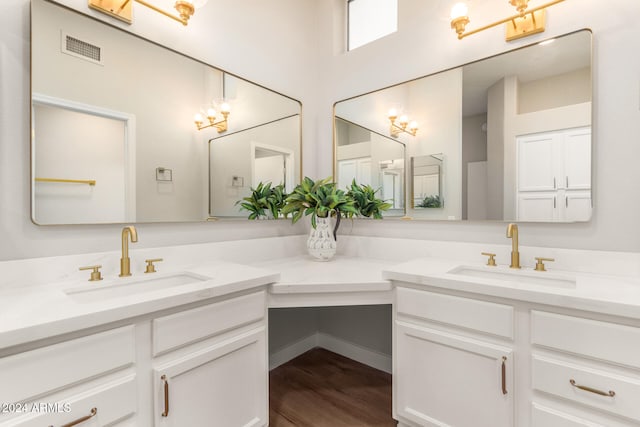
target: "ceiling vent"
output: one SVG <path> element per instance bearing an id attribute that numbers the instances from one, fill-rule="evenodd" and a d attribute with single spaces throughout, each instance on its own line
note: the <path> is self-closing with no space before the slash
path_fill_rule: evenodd
<path id="1" fill-rule="evenodd" d="M 62 52 L 103 66 L 103 61 L 102 48 L 94 44 L 70 35 L 63 32 L 61 35 Z"/>

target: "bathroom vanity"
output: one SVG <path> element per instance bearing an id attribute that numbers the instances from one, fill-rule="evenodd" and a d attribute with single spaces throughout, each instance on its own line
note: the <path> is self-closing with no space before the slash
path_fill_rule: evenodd
<path id="1" fill-rule="evenodd" d="M 115 265 L 106 269 L 104 283 L 87 282 L 87 271 L 71 273 L 70 264 L 100 262 L 111 266 L 115 253 L 2 262 L 3 280 L 0 344 L 0 370 L 3 384 L 11 385 L 0 390 L 0 402 L 6 402 L 0 418 L 1 426 L 86 425 L 155 426 L 259 426 L 268 424 L 268 308 L 393 304 L 393 369 L 394 416 L 402 426 L 632 426 L 640 423 L 637 401 L 640 391 L 640 282 L 635 271 L 639 264 L 635 254 L 616 254 L 621 274 L 594 274 L 601 252 L 553 250 L 560 268 L 544 272 L 532 271 L 531 255 L 541 248 L 523 248 L 523 269 L 516 271 L 503 265 L 510 247 L 489 245 L 483 249 L 497 253 L 498 267 L 485 266 L 478 245 L 356 237 L 343 237 L 343 253 L 329 263 L 317 263 L 293 252 L 304 236 L 252 240 L 256 258 L 250 267 L 237 261 L 246 255 L 248 241 L 132 251 L 133 277 L 112 279 Z M 161 272 L 142 274 L 141 258 L 164 256 Z M 579 271 L 565 271 L 571 256 L 582 259 Z M 34 266 L 51 273 L 55 280 L 41 278 Z M 400 262 L 409 252 L 415 260 Z M 155 283 L 160 289 L 145 289 Z"/>

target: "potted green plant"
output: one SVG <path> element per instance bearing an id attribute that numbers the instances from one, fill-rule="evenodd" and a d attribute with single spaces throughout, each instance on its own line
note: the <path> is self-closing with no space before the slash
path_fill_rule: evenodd
<path id="1" fill-rule="evenodd" d="M 442 207 L 442 202 L 440 199 L 439 195 L 429 195 L 431 196 L 427 196 L 418 204 L 414 207 L 421 208 L 438 208 Z"/>
<path id="2" fill-rule="evenodd" d="M 255 188 L 251 188 L 251 195 L 235 203 L 240 205 L 241 210 L 246 210 L 250 212 L 248 219 L 264 219 L 268 218 L 270 213 L 272 218 L 279 218 L 286 196 L 285 190 L 283 184 L 276 185 L 275 187 L 271 187 L 271 182 L 264 183 L 260 182 Z"/>
<path id="3" fill-rule="evenodd" d="M 388 210 L 393 205 L 375 196 L 378 190 L 373 189 L 370 185 L 364 184 L 357 184 L 354 178 L 351 185 L 348 189 L 347 196 L 354 201 L 354 205 L 357 211 L 359 216 L 377 219 L 383 219 L 382 211 Z"/>
<path id="4" fill-rule="evenodd" d="M 295 223 L 304 216 L 311 215 L 311 223 L 312 227 L 307 242 L 307 247 L 310 255 L 319 260 L 326 261 L 332 258 L 336 251 L 336 235 L 341 216 L 351 216 L 359 214 L 354 202 L 344 191 L 337 188 L 331 177 L 315 181 L 306 176 L 302 181 L 286 198 L 282 211 L 284 215 L 292 214 L 292 222 Z M 336 219 L 336 224 L 333 230 L 331 228 L 330 219 L 333 215 Z"/>

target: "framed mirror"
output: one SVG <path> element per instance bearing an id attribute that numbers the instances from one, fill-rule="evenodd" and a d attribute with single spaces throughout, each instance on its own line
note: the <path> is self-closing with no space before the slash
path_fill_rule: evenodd
<path id="1" fill-rule="evenodd" d="M 402 190 L 407 201 L 405 215 L 413 219 L 521 221 L 540 222 L 566 222 L 587 221 L 591 218 L 592 120 L 592 36 L 590 31 L 583 30 L 510 51 L 455 68 L 337 102 L 334 107 L 336 127 L 345 121 L 396 141 L 405 147 L 405 162 L 410 166 L 405 172 Z M 435 153 L 441 160 L 439 165 L 421 165 Z M 343 181 L 337 155 L 334 171 L 338 184 Z M 433 192 L 437 176 L 439 204 L 424 191 Z M 333 150 L 338 153 L 341 142 L 337 131 Z"/>
<path id="2" fill-rule="evenodd" d="M 146 222 L 203 221 L 213 218 L 247 218 L 235 202 L 250 194 L 251 186 L 268 179 L 292 187 L 301 177 L 301 105 L 299 101 L 47 0 L 32 0 L 31 10 L 32 96 L 32 220 L 37 224 L 84 224 Z"/>

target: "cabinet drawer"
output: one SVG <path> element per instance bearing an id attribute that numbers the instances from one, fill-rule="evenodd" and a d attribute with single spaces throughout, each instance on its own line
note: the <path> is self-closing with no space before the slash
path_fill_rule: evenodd
<path id="1" fill-rule="evenodd" d="M 559 411 L 555 409 L 548 408 L 534 403 L 532 406 L 532 422 L 531 427 L 551 427 L 549 426 L 558 427 L 605 427 L 605 426 Z"/>
<path id="2" fill-rule="evenodd" d="M 564 315 L 538 311 L 532 311 L 531 317 L 532 321 L 531 342 L 540 345 L 589 357 L 633 367 L 640 368 L 640 328 Z"/>
<path id="3" fill-rule="evenodd" d="M 0 359 L 0 373 L 2 373 L 2 384 L 10 384 L 12 387 L 0 387 L 0 402 L 20 402 L 36 396 L 42 396 L 57 389 L 133 364 L 135 359 L 134 352 L 134 326 L 123 327 L 10 356 Z"/>
<path id="4" fill-rule="evenodd" d="M 29 427 L 58 426 L 73 422 L 91 416 L 79 425 L 93 425 L 97 426 L 110 425 L 115 422 L 134 416 L 137 411 L 136 398 L 136 380 L 134 374 L 124 378 L 104 384 L 72 397 L 59 402 L 54 402 L 42 400 L 42 404 L 50 404 L 49 408 L 40 407 L 40 413 L 33 411 L 28 415 L 13 419 L 1 425 L 9 427 Z M 91 412 L 95 407 L 95 413 Z"/>
<path id="5" fill-rule="evenodd" d="M 513 339 L 514 333 L 514 310 L 511 306 L 454 296 L 404 288 L 397 288 L 397 313 L 448 324 L 507 338 Z"/>
<path id="6" fill-rule="evenodd" d="M 257 321 L 264 318 L 266 310 L 266 298 L 265 291 L 255 293 L 219 302 L 155 319 L 153 321 L 153 356 L 157 355 L 196 341 L 221 333 L 239 326 Z"/>
<path id="7" fill-rule="evenodd" d="M 638 396 L 640 396 L 640 377 L 625 376 L 572 363 L 534 355 L 532 367 L 532 385 L 534 389 L 551 394 L 601 410 L 636 420 L 640 420 L 640 405 L 638 405 Z M 578 387 L 585 387 L 589 389 L 582 389 Z"/>

